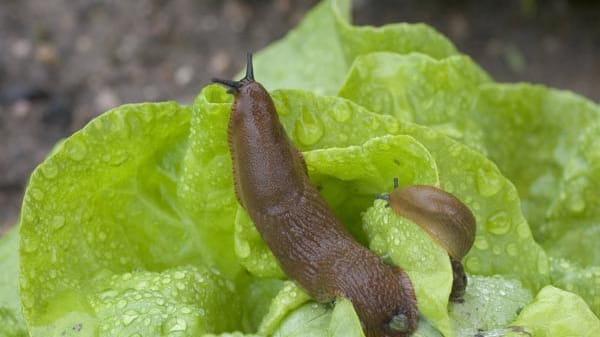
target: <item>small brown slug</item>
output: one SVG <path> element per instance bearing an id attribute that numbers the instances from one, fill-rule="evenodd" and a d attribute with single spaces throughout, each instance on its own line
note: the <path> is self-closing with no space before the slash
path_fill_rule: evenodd
<path id="1" fill-rule="evenodd" d="M 455 302 L 462 302 L 467 283 L 467 279 L 460 260 L 468 253 L 474 242 L 476 229 L 476 219 L 468 207 L 453 195 L 437 187 L 424 185 L 414 185 L 398 188 L 398 181 L 394 179 L 394 190 L 388 195 L 378 196 L 389 201 L 389 205 L 396 214 L 409 219 L 416 223 L 447 251 L 450 257 L 453 274 L 453 284 L 450 299 Z"/>
<path id="2" fill-rule="evenodd" d="M 295 281 L 317 301 L 323 303 L 329 302 L 339 295 L 352 301 L 367 337 L 394 337 L 409 336 L 416 328 L 418 317 L 416 300 L 412 284 L 405 272 L 397 266 L 384 264 L 378 256 L 355 241 L 337 218 L 308 178 L 305 162 L 301 154 L 291 143 L 280 122 L 272 99 L 263 86 L 254 80 L 251 55 L 248 53 L 246 76 L 239 81 L 212 79 L 217 83 L 226 86 L 235 97 L 228 125 L 228 138 L 233 167 L 234 186 L 238 201 L 247 211 L 264 240 L 289 278 Z"/>

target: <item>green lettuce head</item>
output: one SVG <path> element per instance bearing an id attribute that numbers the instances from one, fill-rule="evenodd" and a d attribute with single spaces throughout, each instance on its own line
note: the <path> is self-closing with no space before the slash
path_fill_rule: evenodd
<path id="1" fill-rule="evenodd" d="M 600 107 L 572 93 L 526 84 L 498 84 L 468 57 L 459 53 L 450 41 L 426 25 L 394 24 L 379 28 L 354 26 L 349 22 L 350 0 L 329 0 L 317 5 L 297 28 L 280 41 L 255 54 L 255 75 L 272 94 L 284 129 L 305 158 L 309 176 L 333 210 L 359 242 L 406 270 L 414 285 L 421 315 L 416 336 L 471 336 L 483 329 L 496 335 L 599 336 L 600 330 L 600 215 Z M 125 105 L 108 111 L 61 143 L 32 174 L 24 199 L 19 229 L 0 239 L 0 333 L 11 336 L 364 336 L 352 304 L 342 297 L 329 304 L 317 304 L 283 274 L 276 261 L 235 197 L 227 141 L 227 125 L 232 99 L 220 86 L 205 86 L 190 107 L 173 102 Z M 453 275 L 447 254 L 412 221 L 397 216 L 373 195 L 391 192 L 393 177 L 402 185 L 433 184 L 457 196 L 472 210 L 477 222 L 475 245 L 463 260 L 469 281 L 464 303 L 447 303 Z"/>

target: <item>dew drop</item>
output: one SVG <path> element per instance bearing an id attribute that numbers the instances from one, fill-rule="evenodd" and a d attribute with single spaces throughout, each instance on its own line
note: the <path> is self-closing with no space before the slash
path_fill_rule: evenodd
<path id="1" fill-rule="evenodd" d="M 50 248 L 50 262 L 52 263 L 56 263 L 58 259 L 57 258 L 57 253 L 56 246 L 55 248 L 54 246 Z"/>
<path id="2" fill-rule="evenodd" d="M 24 237 L 22 240 L 22 247 L 24 251 L 28 253 L 32 253 L 36 251 L 38 249 L 39 245 L 39 241 L 37 238 L 33 237 Z"/>
<path id="3" fill-rule="evenodd" d="M 477 249 L 481 250 L 485 250 L 489 248 L 489 244 L 487 240 L 484 236 L 477 236 L 475 240 L 474 245 Z"/>
<path id="4" fill-rule="evenodd" d="M 306 146 L 312 145 L 318 142 L 322 137 L 324 133 L 324 129 L 321 122 L 318 117 L 315 116 L 307 110 L 305 109 L 302 113 L 301 119 L 296 122 L 295 129 L 295 135 L 299 142 Z"/>
<path id="5" fill-rule="evenodd" d="M 117 302 L 117 308 L 121 309 L 125 307 L 126 305 L 127 307 L 127 301 L 124 299 L 122 299 Z"/>
<path id="6" fill-rule="evenodd" d="M 135 311 L 131 310 L 127 310 L 122 316 L 122 321 L 125 326 L 127 326 L 129 325 L 135 320 L 139 317 L 139 313 Z"/>
<path id="7" fill-rule="evenodd" d="M 135 286 L 135 289 L 140 290 L 142 290 L 148 287 L 148 281 L 144 280 L 140 280 Z"/>
<path id="8" fill-rule="evenodd" d="M 249 243 L 245 240 L 237 238 L 236 240 L 235 251 L 238 257 L 241 258 L 246 258 L 250 256 L 250 247 Z"/>
<path id="9" fill-rule="evenodd" d="M 349 106 L 346 104 L 341 104 L 333 107 L 329 112 L 332 118 L 338 122 L 342 123 L 348 121 L 351 117 L 352 113 Z"/>
<path id="10" fill-rule="evenodd" d="M 378 89 L 372 91 L 367 93 L 365 97 L 371 97 L 370 101 L 371 105 L 370 110 L 375 112 L 388 111 L 393 111 L 394 106 L 393 105 L 393 100 L 394 102 L 393 95 L 387 90 L 382 90 L 378 88 Z"/>
<path id="11" fill-rule="evenodd" d="M 481 168 L 479 168 L 476 175 L 477 188 L 481 195 L 488 197 L 495 195 L 500 189 L 502 185 L 502 181 L 497 173 Z"/>
<path id="12" fill-rule="evenodd" d="M 56 177 L 58 173 L 58 170 L 56 166 L 53 162 L 49 162 L 44 165 L 41 166 L 40 169 L 43 175 L 48 179 L 52 179 Z"/>
<path id="13" fill-rule="evenodd" d="M 184 278 L 185 276 L 185 272 L 181 271 L 175 271 L 174 276 L 174 278 L 179 280 Z"/>
<path id="14" fill-rule="evenodd" d="M 182 290 L 186 289 L 185 288 L 185 284 L 182 282 L 177 282 L 176 285 L 177 289 Z"/>
<path id="15" fill-rule="evenodd" d="M 40 190 L 36 188 L 33 188 L 29 189 L 29 192 L 33 198 L 34 199 L 38 201 L 40 201 L 43 199 L 44 195 L 44 193 Z"/>
<path id="16" fill-rule="evenodd" d="M 142 123 L 138 117 L 137 114 L 130 113 L 126 115 L 127 123 L 132 133 L 137 133 L 142 127 Z"/>
<path id="17" fill-rule="evenodd" d="M 510 230 L 511 226 L 510 220 L 506 212 L 502 211 L 498 211 L 490 216 L 487 220 L 486 227 L 489 232 L 497 235 L 501 235 L 505 234 Z"/>
<path id="18" fill-rule="evenodd" d="M 21 294 L 21 298 L 23 306 L 27 308 L 31 308 L 34 307 L 35 303 L 35 300 L 33 296 L 30 292 L 22 292 Z"/>
<path id="19" fill-rule="evenodd" d="M 502 253 L 502 249 L 501 246 L 497 245 L 495 245 L 492 247 L 492 251 L 494 255 L 500 255 Z"/>
<path id="20" fill-rule="evenodd" d="M 377 131 L 380 127 L 380 121 L 376 118 L 372 118 L 369 122 L 369 126 L 372 131 Z"/>
<path id="21" fill-rule="evenodd" d="M 399 122 L 395 118 L 391 118 L 385 122 L 384 126 L 386 131 L 390 134 L 397 134 L 400 128 Z"/>
<path id="22" fill-rule="evenodd" d="M 506 251 L 509 256 L 513 256 L 513 257 L 517 256 L 518 252 L 518 247 L 516 243 L 509 243 L 506 247 Z"/>
<path id="23" fill-rule="evenodd" d="M 172 318 L 165 322 L 164 328 L 165 332 L 170 333 L 170 332 L 185 331 L 187 328 L 187 323 L 184 319 L 180 318 Z"/>
<path id="24" fill-rule="evenodd" d="M 481 265 L 479 258 L 476 256 L 472 256 L 467 259 L 465 264 L 468 269 L 473 273 L 476 273 L 480 271 Z"/>
<path id="25" fill-rule="evenodd" d="M 87 153 L 87 149 L 86 145 L 82 142 L 78 140 L 74 139 L 73 139 L 65 144 L 67 156 L 76 161 L 80 161 L 84 159 L 86 157 Z"/>
<path id="26" fill-rule="evenodd" d="M 52 218 L 50 225 L 54 230 L 57 230 L 63 227 L 65 223 L 65 219 L 64 216 L 60 215 L 57 215 Z"/>

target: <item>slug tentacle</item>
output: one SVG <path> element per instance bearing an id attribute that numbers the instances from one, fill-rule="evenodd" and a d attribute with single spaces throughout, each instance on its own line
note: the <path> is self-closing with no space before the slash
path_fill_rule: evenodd
<path id="1" fill-rule="evenodd" d="M 228 88 L 228 93 L 233 94 L 238 93 L 239 89 L 245 85 L 254 82 L 254 77 L 252 59 L 252 53 L 248 52 L 247 55 L 247 62 L 246 73 L 245 77 L 238 81 L 223 79 L 216 78 L 212 78 L 211 81 L 225 86 Z"/>

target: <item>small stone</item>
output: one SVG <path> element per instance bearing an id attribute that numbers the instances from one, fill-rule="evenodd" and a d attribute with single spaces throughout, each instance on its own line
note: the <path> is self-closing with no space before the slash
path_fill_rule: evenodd
<path id="1" fill-rule="evenodd" d="M 229 54 L 223 51 L 219 51 L 211 57 L 209 61 L 209 73 L 215 74 L 222 73 L 230 66 L 231 60 Z"/>
<path id="2" fill-rule="evenodd" d="M 18 39 L 12 44 L 11 49 L 11 53 L 17 58 L 21 59 L 25 58 L 30 55 L 32 49 L 32 45 L 30 41 L 26 39 Z"/>
<path id="3" fill-rule="evenodd" d="M 189 66 L 185 65 L 187 66 L 182 66 L 178 68 L 175 72 L 175 77 L 174 75 L 175 82 L 177 85 L 182 86 L 189 84 L 192 79 L 194 75 L 194 71 L 193 67 Z"/>
<path id="4" fill-rule="evenodd" d="M 36 50 L 36 59 L 42 63 L 47 64 L 54 64 L 58 63 L 59 59 L 59 55 L 58 51 L 54 45 L 47 43 L 40 45 Z"/>
<path id="5" fill-rule="evenodd" d="M 103 112 L 115 107 L 120 104 L 120 100 L 114 91 L 108 88 L 103 88 L 105 89 L 101 89 L 95 98 L 94 102 L 95 106 L 98 111 Z"/>

